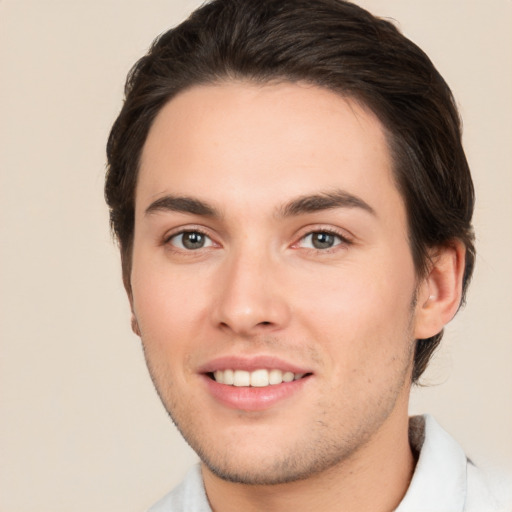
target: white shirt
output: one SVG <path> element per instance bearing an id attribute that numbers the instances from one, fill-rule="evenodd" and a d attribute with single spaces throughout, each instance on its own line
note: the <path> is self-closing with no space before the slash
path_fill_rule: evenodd
<path id="1" fill-rule="evenodd" d="M 485 474 L 470 462 L 459 445 L 430 415 L 410 417 L 409 428 L 410 445 L 420 454 L 408 491 L 395 512 L 512 512 L 511 490 L 503 480 L 491 486 Z M 196 465 L 189 472 L 182 483 L 147 511 L 149 512 L 212 512 L 208 502 L 201 475 L 200 466 Z M 508 493 L 508 501 L 504 498 Z"/>

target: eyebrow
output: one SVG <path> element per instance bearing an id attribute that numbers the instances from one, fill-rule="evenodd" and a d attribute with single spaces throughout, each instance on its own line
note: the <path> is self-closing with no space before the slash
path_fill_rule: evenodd
<path id="1" fill-rule="evenodd" d="M 145 210 L 145 215 L 148 215 L 157 212 L 171 211 L 218 218 L 220 214 L 214 207 L 203 201 L 198 199 L 184 196 L 178 196 L 166 195 L 151 203 Z"/>
<path id="2" fill-rule="evenodd" d="M 371 214 L 376 216 L 375 210 L 367 203 L 362 199 L 354 195 L 342 190 L 338 190 L 331 192 L 323 192 L 316 194 L 302 196 L 293 200 L 282 207 L 278 212 L 279 216 L 286 217 L 295 216 L 306 213 L 311 213 L 328 209 L 343 208 L 358 208 Z"/>
<path id="3" fill-rule="evenodd" d="M 289 217 L 296 216 L 307 213 L 312 213 L 324 210 L 339 208 L 358 208 L 375 216 L 376 214 L 374 209 L 362 199 L 345 191 L 339 190 L 332 192 L 322 192 L 315 194 L 301 196 L 291 201 L 280 208 L 277 213 L 278 217 Z M 165 195 L 151 203 L 145 210 L 145 214 L 147 215 L 157 212 L 171 211 L 215 218 L 220 218 L 221 214 L 216 208 L 204 201 L 192 197 L 182 196 Z"/>

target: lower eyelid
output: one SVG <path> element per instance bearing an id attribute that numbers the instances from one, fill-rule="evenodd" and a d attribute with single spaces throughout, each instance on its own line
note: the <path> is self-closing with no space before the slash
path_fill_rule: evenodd
<path id="1" fill-rule="evenodd" d="M 195 228 L 191 228 L 189 229 L 185 229 L 165 235 L 162 240 L 162 245 L 170 245 L 175 248 L 188 252 L 194 252 L 194 250 L 185 248 L 182 241 L 180 243 L 181 247 L 172 242 L 173 240 L 188 233 L 198 233 L 205 237 L 206 241 L 204 246 L 195 250 L 196 251 L 204 248 L 208 248 L 217 245 L 211 236 L 201 229 Z M 352 244 L 351 239 L 344 235 L 335 231 L 327 229 L 316 229 L 308 232 L 299 238 L 297 242 L 292 245 L 295 247 L 300 247 L 305 239 L 314 235 L 315 234 L 324 233 L 336 238 L 333 246 L 321 249 L 313 247 L 304 247 L 308 249 L 321 252 L 327 252 L 341 245 L 348 245 Z"/>
<path id="2" fill-rule="evenodd" d="M 200 234 L 206 238 L 207 242 L 206 248 L 211 246 L 215 244 L 212 239 L 208 234 L 203 231 L 199 229 L 186 229 L 177 232 L 166 235 L 163 239 L 163 245 L 171 245 L 177 247 L 173 242 L 173 240 L 188 233 L 196 233 Z M 178 248 L 186 250 L 190 250 L 183 247 L 178 247 Z"/>
<path id="3" fill-rule="evenodd" d="M 330 230 L 324 229 L 319 229 L 317 230 L 311 231 L 302 236 L 299 240 L 295 245 L 297 245 L 308 237 L 310 237 L 316 234 L 320 234 L 321 233 L 329 235 L 334 237 L 337 239 L 335 244 L 330 248 L 333 248 L 339 245 L 343 245 L 343 244 L 347 245 L 351 243 L 351 240 L 345 236 L 337 232 Z M 310 248 L 316 250 L 320 250 L 322 249 Z M 328 250 L 328 248 L 324 250 Z"/>

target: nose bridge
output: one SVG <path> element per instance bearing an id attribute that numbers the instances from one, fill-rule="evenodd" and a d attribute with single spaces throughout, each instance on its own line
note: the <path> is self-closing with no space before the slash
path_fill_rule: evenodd
<path id="1" fill-rule="evenodd" d="M 276 329 L 282 327 L 287 323 L 289 316 L 289 308 L 285 298 L 280 292 L 279 271 L 279 263 L 267 247 L 250 243 L 245 243 L 236 248 L 225 259 L 220 277 L 218 300 L 216 306 L 216 322 L 221 326 L 226 327 L 240 335 L 246 335 L 264 329 Z"/>

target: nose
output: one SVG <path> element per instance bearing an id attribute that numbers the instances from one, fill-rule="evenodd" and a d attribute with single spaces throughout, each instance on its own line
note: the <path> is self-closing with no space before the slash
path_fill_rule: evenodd
<path id="1" fill-rule="evenodd" d="M 285 327 L 290 319 L 290 309 L 286 296 L 284 285 L 278 262 L 272 260 L 268 254 L 253 254 L 248 255 L 234 254 L 224 262 L 222 270 L 218 273 L 218 291 L 217 298 L 214 308 L 214 321 L 220 329 L 228 330 L 237 335 L 246 337 L 257 334 L 274 332 Z"/>

